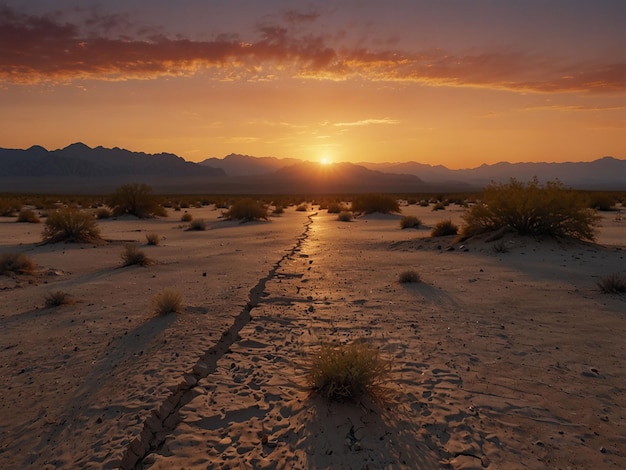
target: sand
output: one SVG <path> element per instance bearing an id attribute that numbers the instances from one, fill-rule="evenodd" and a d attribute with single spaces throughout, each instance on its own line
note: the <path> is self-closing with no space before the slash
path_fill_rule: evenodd
<path id="1" fill-rule="evenodd" d="M 346 223 L 318 208 L 303 213 L 292 208 L 267 222 L 244 224 L 221 221 L 215 208 L 188 209 L 193 216 L 210 222 L 207 231 L 185 231 L 178 211 L 163 219 L 139 220 L 130 217 L 99 222 L 107 245 L 39 245 L 41 226 L 0 219 L 0 253 L 24 252 L 38 264 L 36 274 L 0 278 L 0 468 L 290 468 L 315 469 L 626 468 L 626 339 L 626 297 L 600 293 L 595 281 L 612 272 L 626 273 L 626 221 L 616 213 L 605 213 L 597 244 L 541 240 L 506 234 L 507 253 L 496 253 L 484 238 L 457 243 L 453 237 L 429 238 L 429 227 L 446 218 L 459 222 L 463 210 L 455 206 L 436 212 L 417 206 L 405 206 L 402 213 L 420 216 L 426 228 L 401 230 L 398 216 L 369 215 Z M 364 339 L 392 361 L 389 399 L 381 404 L 364 400 L 357 404 L 326 403 L 310 391 L 306 382 L 306 361 L 324 339 L 345 342 Z M 184 312 L 160 317 L 152 312 L 151 297 L 168 286 L 183 293 Z M 154 260 L 152 265 L 121 267 L 120 252 L 132 240 Z M 72 293 L 73 304 L 44 309 L 44 294 L 57 289 Z M 398 275 L 409 268 L 419 272 L 422 283 L 400 284 Z M 160 246 L 145 246 L 146 232 L 162 235 Z"/>

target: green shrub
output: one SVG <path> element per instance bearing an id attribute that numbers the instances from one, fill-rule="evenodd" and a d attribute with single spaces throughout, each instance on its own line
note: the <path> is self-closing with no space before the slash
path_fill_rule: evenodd
<path id="1" fill-rule="evenodd" d="M 350 211 L 342 211 L 338 214 L 337 219 L 338 220 L 344 222 L 349 222 L 351 221 L 353 217 L 353 213 Z"/>
<path id="2" fill-rule="evenodd" d="M 206 221 L 203 219 L 194 219 L 190 224 L 189 229 L 187 230 L 198 231 L 202 231 L 206 230 L 207 226 Z"/>
<path id="3" fill-rule="evenodd" d="M 418 272 L 414 270 L 406 270 L 408 271 L 403 271 L 399 276 L 399 282 L 402 283 L 419 283 L 421 280 L 420 276 Z"/>
<path id="4" fill-rule="evenodd" d="M 31 259 L 22 253 L 7 253 L 0 255 L 0 275 L 23 274 L 29 274 L 33 272 L 35 268 L 35 265 Z"/>
<path id="5" fill-rule="evenodd" d="M 400 225 L 402 229 L 411 228 L 419 228 L 422 224 L 421 220 L 418 218 L 414 216 L 403 216 L 401 220 L 400 221 Z"/>
<path id="6" fill-rule="evenodd" d="M 48 215 L 42 235 L 43 243 L 71 242 L 76 243 L 90 243 L 101 242 L 100 232 L 95 219 L 91 213 L 74 208 L 58 209 L 52 212 Z"/>
<path id="7" fill-rule="evenodd" d="M 21 209 L 19 213 L 17 218 L 17 222 L 24 223 L 39 223 L 41 222 L 37 214 L 31 209 Z"/>
<path id="8" fill-rule="evenodd" d="M 262 219 L 267 220 L 268 216 L 266 207 L 261 203 L 250 198 L 246 198 L 237 201 L 231 206 L 229 210 L 223 213 L 224 219 L 231 220 L 252 221 Z"/>
<path id="9" fill-rule="evenodd" d="M 145 184 L 140 184 L 135 183 L 119 186 L 111 197 L 108 205 L 113 208 L 114 215 L 118 216 L 126 214 L 134 215 L 139 218 L 145 218 L 166 215 L 165 209 L 159 204 L 157 199 L 152 193 L 152 188 Z"/>
<path id="10" fill-rule="evenodd" d="M 565 188 L 560 182 L 548 182 L 544 185 L 539 184 L 537 178 L 525 184 L 512 178 L 508 184 L 491 184 L 484 190 L 482 200 L 464 214 L 465 225 L 463 229 L 463 235 L 468 236 L 509 227 L 521 235 L 563 237 L 591 241 L 595 239 L 595 231 L 599 218 L 594 210 L 587 208 L 587 202 L 582 194 Z"/>
<path id="11" fill-rule="evenodd" d="M 164 290 L 155 295 L 152 300 L 154 311 L 160 315 L 166 315 L 170 313 L 181 312 L 182 310 L 182 295 L 177 291 L 173 289 L 164 289 Z"/>
<path id="12" fill-rule="evenodd" d="M 183 222 L 189 222 L 193 220 L 193 215 L 187 212 L 182 215 L 181 220 Z"/>
<path id="13" fill-rule="evenodd" d="M 146 266 L 152 262 L 143 251 L 139 250 L 137 246 L 131 244 L 127 244 L 121 254 L 122 261 L 123 261 L 123 267 L 133 265 Z"/>
<path id="14" fill-rule="evenodd" d="M 150 245 L 154 246 L 159 245 L 160 241 L 160 236 L 156 233 L 153 232 L 151 233 L 146 234 L 146 241 L 148 245 Z"/>
<path id="15" fill-rule="evenodd" d="M 397 213 L 401 212 L 398 201 L 394 198 L 388 195 L 380 194 L 366 194 L 354 198 L 351 205 L 351 210 L 354 212 L 359 212 L 367 214 L 377 212 L 385 214 L 392 213 Z"/>
<path id="16" fill-rule="evenodd" d="M 53 291 L 55 292 L 50 292 L 46 294 L 44 298 L 45 304 L 47 308 L 57 307 L 63 305 L 71 303 L 71 296 L 67 292 L 61 291 Z"/>
<path id="17" fill-rule="evenodd" d="M 312 356 L 307 373 L 307 380 L 312 389 L 329 401 L 348 401 L 357 402 L 362 396 L 367 396 L 373 399 L 384 399 L 390 390 L 386 387 L 391 369 L 391 363 L 382 359 L 379 350 L 362 341 L 355 341 L 348 344 L 324 343 Z"/>
<path id="18" fill-rule="evenodd" d="M 451 222 L 451 220 L 444 220 L 446 221 L 441 221 L 437 223 L 431 232 L 431 237 L 439 237 L 443 236 L 456 235 L 458 232 L 458 226 Z"/>
<path id="19" fill-rule="evenodd" d="M 597 283 L 598 286 L 603 293 L 610 293 L 617 294 L 626 293 L 626 276 L 622 275 L 618 273 L 613 273 L 599 280 Z"/>

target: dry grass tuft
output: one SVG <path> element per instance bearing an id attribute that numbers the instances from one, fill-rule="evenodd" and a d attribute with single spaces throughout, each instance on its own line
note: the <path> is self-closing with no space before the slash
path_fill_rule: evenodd
<path id="1" fill-rule="evenodd" d="M 145 235 L 147 244 L 153 246 L 159 245 L 160 241 L 160 237 L 159 234 L 153 232 Z"/>
<path id="2" fill-rule="evenodd" d="M 110 218 L 114 215 L 113 214 L 112 210 L 107 207 L 101 207 L 96 210 L 95 215 L 97 219 L 106 219 Z"/>
<path id="3" fill-rule="evenodd" d="M 422 225 L 422 221 L 417 217 L 408 215 L 410 216 L 403 216 L 401 220 L 400 221 L 400 225 L 402 229 L 413 228 L 418 228 Z"/>
<path id="4" fill-rule="evenodd" d="M 191 213 L 186 212 L 182 215 L 181 220 L 183 222 L 191 222 L 193 219 L 193 217 Z"/>
<path id="5" fill-rule="evenodd" d="M 155 295 L 153 299 L 153 307 L 155 312 L 159 315 L 166 315 L 170 313 L 181 312 L 182 310 L 182 297 L 181 293 L 173 289 L 164 289 L 164 290 Z"/>
<path id="6" fill-rule="evenodd" d="M 74 208 L 67 208 L 52 212 L 48 215 L 42 235 L 43 243 L 71 242 L 76 243 L 89 243 L 102 242 L 99 229 L 95 219 L 91 213 Z"/>
<path id="7" fill-rule="evenodd" d="M 400 273 L 399 278 L 399 282 L 402 283 L 419 283 L 421 280 L 420 276 L 418 272 L 414 270 L 407 270 Z"/>
<path id="8" fill-rule="evenodd" d="M 603 293 L 612 294 L 621 294 L 626 293 L 626 276 L 618 273 L 612 273 L 598 281 L 597 284 L 600 289 Z"/>
<path id="9" fill-rule="evenodd" d="M 61 291 L 54 291 L 46 294 L 44 299 L 46 308 L 50 308 L 57 307 L 62 305 L 69 304 L 73 301 L 71 297 L 67 292 Z"/>
<path id="10" fill-rule="evenodd" d="M 337 219 L 338 220 L 344 222 L 350 222 L 353 218 L 353 213 L 350 211 L 342 211 L 338 214 Z"/>
<path id="11" fill-rule="evenodd" d="M 382 359 L 379 350 L 372 347 L 364 341 L 358 340 L 348 344 L 323 343 L 315 353 L 310 361 L 307 377 L 308 382 L 312 389 L 329 401 L 344 401 L 357 402 L 361 397 L 366 396 L 376 401 L 383 401 L 387 396 L 390 390 L 385 385 L 388 381 L 391 368 L 391 363 Z"/>
<path id="12" fill-rule="evenodd" d="M 22 223 L 40 223 L 41 221 L 37 214 L 31 209 L 21 209 L 19 213 L 17 218 L 17 222 Z"/>
<path id="13" fill-rule="evenodd" d="M 206 230 L 207 226 L 206 220 L 202 219 L 194 219 L 190 224 L 188 230 L 197 231 L 202 231 Z"/>
<path id="14" fill-rule="evenodd" d="M 127 266 L 134 265 L 145 266 L 149 265 L 151 261 L 144 252 L 140 250 L 136 245 L 127 244 L 121 255 L 124 267 Z"/>
<path id="15" fill-rule="evenodd" d="M 33 272 L 35 268 L 33 261 L 25 255 L 21 253 L 7 253 L 0 255 L 0 275 L 23 274 L 29 274 Z"/>
<path id="16" fill-rule="evenodd" d="M 458 226 L 451 222 L 451 220 L 445 220 L 437 223 L 431 232 L 431 237 L 439 237 L 452 235 L 456 235 L 458 232 Z"/>

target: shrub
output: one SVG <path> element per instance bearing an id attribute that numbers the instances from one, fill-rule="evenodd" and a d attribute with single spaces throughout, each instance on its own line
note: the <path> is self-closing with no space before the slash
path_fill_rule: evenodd
<path id="1" fill-rule="evenodd" d="M 618 273 L 613 273 L 598 281 L 597 284 L 600 289 L 603 293 L 616 293 L 614 294 L 626 293 L 626 276 L 622 275 Z"/>
<path id="2" fill-rule="evenodd" d="M 237 201 L 231 206 L 229 210 L 223 213 L 224 218 L 228 220 L 233 220 L 252 221 L 262 219 L 267 220 L 268 217 L 267 212 L 267 208 L 261 203 L 250 198 L 246 198 Z"/>
<path id="3" fill-rule="evenodd" d="M 123 266 L 137 265 L 142 266 L 147 266 L 151 261 L 143 251 L 139 250 L 137 246 L 131 244 L 127 244 L 121 255 Z"/>
<path id="4" fill-rule="evenodd" d="M 446 206 L 445 203 L 441 202 L 436 202 L 432 208 L 432 211 L 436 211 L 445 210 Z"/>
<path id="5" fill-rule="evenodd" d="M 92 243 L 101 241 L 100 232 L 95 219 L 91 213 L 82 211 L 75 208 L 58 209 L 52 212 L 48 215 L 42 235 L 43 243 L 55 243 L 63 241 L 77 243 Z"/>
<path id="6" fill-rule="evenodd" d="M 182 215 L 181 220 L 183 222 L 189 222 L 193 220 L 193 218 L 192 214 L 186 212 Z"/>
<path id="7" fill-rule="evenodd" d="M 463 230 L 464 237 L 508 227 L 522 235 L 548 236 L 569 238 L 594 241 L 595 231 L 599 218 L 594 210 L 587 208 L 587 202 L 582 194 L 565 188 L 559 181 L 548 182 L 544 185 L 539 184 L 537 178 L 525 184 L 512 178 L 508 184 L 491 183 L 484 191 L 482 200 L 464 214 L 465 226 Z"/>
<path id="8" fill-rule="evenodd" d="M 107 207 L 101 207 L 96 210 L 95 215 L 97 219 L 106 219 L 111 218 L 113 214 L 112 210 Z"/>
<path id="9" fill-rule="evenodd" d="M 47 308 L 57 307 L 63 305 L 71 303 L 71 296 L 67 292 L 61 291 L 53 291 L 55 292 L 50 292 L 46 294 L 44 298 L 45 304 Z"/>
<path id="10" fill-rule="evenodd" d="M 17 222 L 24 223 L 39 223 L 41 222 L 39 218 L 35 212 L 31 209 L 21 209 L 19 213 L 17 218 Z"/>
<path id="11" fill-rule="evenodd" d="M 600 211 L 612 211 L 616 210 L 616 197 L 609 193 L 593 193 L 588 196 L 589 198 L 588 207 Z"/>
<path id="12" fill-rule="evenodd" d="M 328 204 L 327 211 L 329 214 L 340 213 L 345 210 L 344 206 L 341 204 L 337 202 L 332 202 Z"/>
<path id="13" fill-rule="evenodd" d="M 398 213 L 401 211 L 397 200 L 389 195 L 379 194 L 366 194 L 354 198 L 351 205 L 352 212 L 362 212 L 367 214 L 377 212 L 385 214 L 392 213 Z"/>
<path id="14" fill-rule="evenodd" d="M 337 219 L 338 220 L 344 222 L 349 222 L 351 221 L 353 217 L 353 213 L 350 211 L 342 211 L 338 214 Z"/>
<path id="15" fill-rule="evenodd" d="M 113 213 L 117 216 L 127 214 L 133 215 L 139 218 L 145 218 L 157 216 L 166 216 L 165 210 L 158 202 L 156 198 L 152 193 L 152 188 L 145 184 L 140 184 L 134 183 L 120 186 L 110 198 L 109 206 L 113 208 Z"/>
<path id="16" fill-rule="evenodd" d="M 444 220 L 446 221 L 441 221 L 437 223 L 431 232 L 431 237 L 439 237 L 443 236 L 456 235 L 458 232 L 458 226 L 452 223 L 451 220 Z"/>
<path id="17" fill-rule="evenodd" d="M 388 393 L 388 389 L 385 385 L 388 379 L 391 367 L 391 362 L 382 360 L 379 350 L 372 347 L 363 341 L 355 341 L 348 344 L 325 343 L 321 345 L 320 349 L 314 353 L 308 368 L 307 379 L 310 386 L 318 393 L 326 399 L 332 401 L 358 401 L 364 394 L 373 399 L 383 399 Z"/>
<path id="18" fill-rule="evenodd" d="M 0 216 L 7 217 L 12 216 L 21 209 L 22 203 L 16 199 L 11 198 L 11 199 L 0 197 Z"/>
<path id="19" fill-rule="evenodd" d="M 400 225 L 402 229 L 411 228 L 419 228 L 422 224 L 421 220 L 418 218 L 414 216 L 403 216 L 401 220 L 400 221 Z"/>
<path id="20" fill-rule="evenodd" d="M 202 231 L 206 230 L 207 225 L 205 220 L 203 219 L 196 219 L 191 222 L 188 230 L 201 231 Z"/>
<path id="21" fill-rule="evenodd" d="M 276 206 L 275 206 L 272 212 L 272 214 L 277 215 L 283 214 L 284 213 L 284 209 L 282 205 L 278 205 Z"/>
<path id="22" fill-rule="evenodd" d="M 408 271 L 403 271 L 399 276 L 399 282 L 402 283 L 419 283 L 421 280 L 420 276 L 418 272 L 414 270 L 406 270 Z"/>
<path id="23" fill-rule="evenodd" d="M 28 274 L 33 272 L 35 268 L 33 261 L 25 255 L 21 253 L 7 253 L 0 255 L 0 275 L 21 274 Z"/>
<path id="24" fill-rule="evenodd" d="M 146 234 L 146 240 L 148 245 L 150 245 L 154 246 L 159 245 L 160 241 L 160 236 L 156 233 L 153 232 L 151 233 Z"/>
<path id="25" fill-rule="evenodd" d="M 296 211 L 300 211 L 304 212 L 308 210 L 308 205 L 305 203 L 301 203 L 303 204 L 299 204 L 296 208 Z"/>
<path id="26" fill-rule="evenodd" d="M 182 295 L 178 291 L 171 289 L 165 289 L 153 297 L 153 307 L 155 312 L 160 315 L 166 315 L 170 313 L 178 312 L 182 312 Z"/>

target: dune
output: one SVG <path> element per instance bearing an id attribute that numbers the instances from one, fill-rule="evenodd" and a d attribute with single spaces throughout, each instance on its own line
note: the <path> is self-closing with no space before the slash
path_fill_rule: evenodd
<path id="1" fill-rule="evenodd" d="M 429 228 L 444 218 L 459 222 L 463 210 L 454 206 L 438 213 L 418 206 L 404 206 L 401 213 L 421 217 L 425 228 L 401 230 L 397 216 L 368 215 L 346 223 L 320 209 L 302 212 L 291 209 L 267 222 L 243 224 L 219 221 L 219 211 L 209 207 L 188 210 L 194 217 L 208 220 L 207 231 L 185 231 L 178 211 L 158 220 L 110 219 L 99 222 L 106 245 L 39 245 L 41 224 L 16 224 L 12 218 L 0 219 L 0 253 L 23 252 L 37 264 L 34 275 L 0 276 L 2 303 L 0 310 L 0 468 L 268 468 L 317 469 L 626 468 L 625 325 L 626 297 L 600 293 L 595 281 L 612 272 L 624 272 L 626 222 L 615 213 L 605 213 L 596 244 L 504 236 L 508 252 L 496 253 L 491 242 L 479 237 L 459 243 L 453 237 L 429 238 Z M 307 361 L 323 340 L 367 341 L 393 363 L 385 402 L 327 403 L 306 387 Z M 145 233 L 161 234 L 159 246 L 139 246 L 155 262 L 147 267 L 121 267 L 120 253 L 127 242 L 145 245 Z M 167 286 L 181 291 L 185 304 L 181 313 L 157 317 L 151 310 L 150 299 Z M 75 301 L 57 308 L 43 308 L 45 293 L 66 290 Z M 409 268 L 419 272 L 421 283 L 400 284 L 398 275 Z"/>

